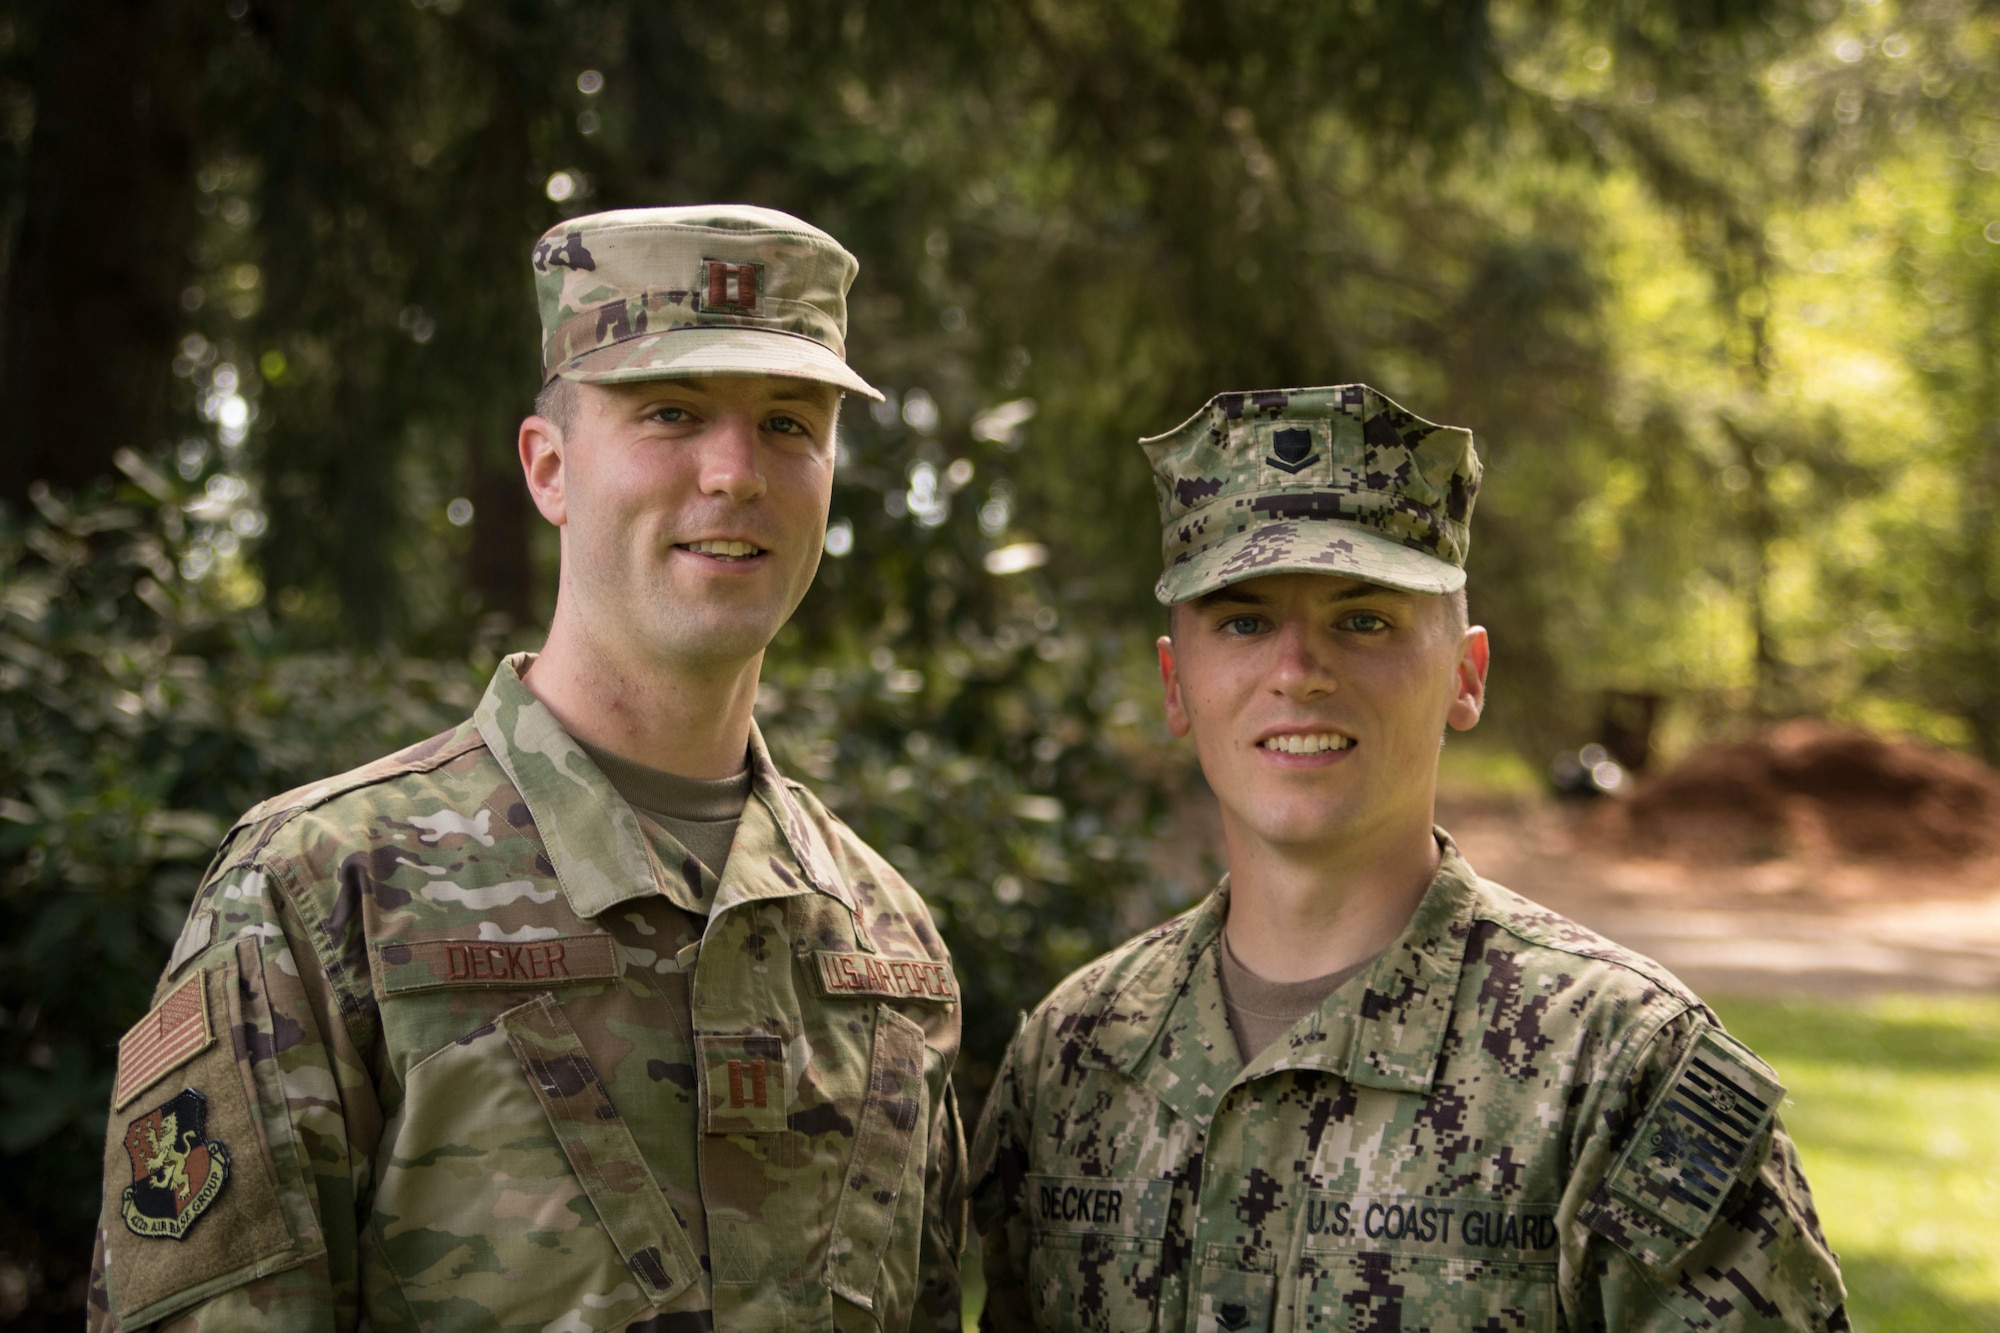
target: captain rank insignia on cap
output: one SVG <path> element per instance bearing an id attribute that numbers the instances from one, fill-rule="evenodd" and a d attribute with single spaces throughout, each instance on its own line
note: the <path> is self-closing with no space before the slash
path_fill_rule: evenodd
<path id="1" fill-rule="evenodd" d="M 763 265 L 753 262 L 733 263 L 727 260 L 703 259 L 705 278 L 702 287 L 701 309 L 734 314 L 755 315 L 758 310 L 758 294 L 762 285 L 760 276 Z"/>

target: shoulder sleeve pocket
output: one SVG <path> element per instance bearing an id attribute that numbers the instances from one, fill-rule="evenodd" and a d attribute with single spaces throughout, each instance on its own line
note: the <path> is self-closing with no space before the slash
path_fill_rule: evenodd
<path id="1" fill-rule="evenodd" d="M 286 1207 L 278 1181 L 298 1177 L 299 1170 L 280 1172 L 273 1151 L 294 1152 L 295 1144 L 275 1068 L 261 1093 L 245 1035 L 262 1030 L 262 986 L 246 983 L 245 972 L 261 984 L 261 959 L 252 940 L 219 965 L 196 972 L 170 991 L 122 1040 L 105 1154 L 103 1228 L 107 1293 L 122 1325 L 146 1325 L 245 1282 L 295 1266 L 324 1249 L 306 1206 Z"/>

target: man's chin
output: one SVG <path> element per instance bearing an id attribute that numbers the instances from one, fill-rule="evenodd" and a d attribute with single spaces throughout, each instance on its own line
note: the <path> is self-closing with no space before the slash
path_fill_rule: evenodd
<path id="1" fill-rule="evenodd" d="M 784 621 L 767 618 L 715 617 L 676 617 L 676 623 L 658 627 L 643 638 L 645 652 L 660 668 L 683 672 L 714 674 L 739 669 L 754 662 L 770 645 Z"/>
<path id="2" fill-rule="evenodd" d="M 1321 859 L 1365 840 L 1369 823 L 1349 802 L 1271 802 L 1257 808 L 1238 812 L 1233 821 L 1240 830 L 1280 855 L 1298 859 Z"/>

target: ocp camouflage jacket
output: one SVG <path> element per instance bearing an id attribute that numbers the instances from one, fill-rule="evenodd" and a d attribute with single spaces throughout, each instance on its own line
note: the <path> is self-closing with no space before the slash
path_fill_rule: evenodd
<path id="1" fill-rule="evenodd" d="M 1244 1067 L 1227 1022 L 1215 953 L 1228 906 L 1227 889 L 1080 971 L 1029 1016 L 1008 1054 L 974 1142 L 974 1213 L 985 1246 L 989 1329 L 1221 1330 L 1843 1329 L 1843 1291 L 1791 1144 L 1774 1117 L 1783 1092 L 1770 1072 L 1665 970 L 1473 874 L 1442 833 L 1443 865 L 1404 934 L 1382 957 Z"/>
<path id="2" fill-rule="evenodd" d="M 956 1256 L 963 1227 L 962 1138 L 948 1079 L 961 1033 L 950 961 L 917 894 L 807 792 L 780 777 L 752 729 L 753 790 L 719 883 L 661 828 L 633 812 L 521 682 L 521 657 L 504 663 L 471 721 L 399 754 L 253 809 L 232 831 L 203 886 L 149 1014 L 121 1044 L 91 1311 L 93 1328 L 131 1328 L 182 1315 L 194 1329 L 834 1329 L 958 1326 Z"/>

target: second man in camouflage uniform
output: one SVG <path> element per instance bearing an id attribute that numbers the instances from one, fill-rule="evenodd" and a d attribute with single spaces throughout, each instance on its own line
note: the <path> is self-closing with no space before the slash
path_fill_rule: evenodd
<path id="1" fill-rule="evenodd" d="M 1843 1289 L 1777 1110 L 1784 1090 L 1667 971 L 1477 876 L 1432 818 L 1440 737 L 1476 723 L 1484 702 L 1488 639 L 1465 621 L 1463 568 L 1479 471 L 1469 432 L 1425 423 L 1364 385 L 1220 396 L 1178 430 L 1146 443 L 1159 483 L 1171 632 L 1159 645 L 1170 729 L 1191 739 L 1222 811 L 1230 875 L 1205 903 L 1086 967 L 1030 1014 L 1005 1059 L 975 1142 L 975 1203 L 989 1284 L 987 1327 L 1000 1329 L 1449 1331 L 1843 1329 Z"/>
<path id="2" fill-rule="evenodd" d="M 952 965 L 917 894 L 804 789 L 776 772 L 751 717 L 762 653 L 811 583 L 826 531 L 840 390 L 880 397 L 844 363 L 845 297 L 856 261 L 825 233 L 771 210 L 714 206 L 598 214 L 559 225 L 534 249 L 546 386 L 519 439 L 530 492 L 563 538 L 557 613 L 544 651 L 506 659 L 474 716 L 444 736 L 258 806 L 229 833 L 147 1013 L 120 1046 L 91 1311 L 93 1328 L 488 1330 L 890 1329 L 957 1326 L 962 1140 L 948 1079 L 961 1032 Z"/>

